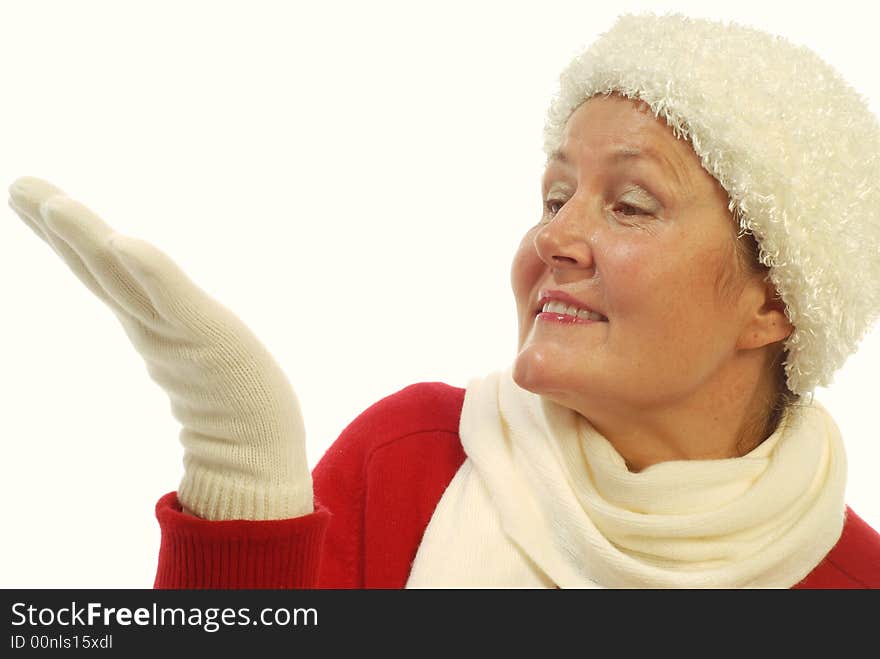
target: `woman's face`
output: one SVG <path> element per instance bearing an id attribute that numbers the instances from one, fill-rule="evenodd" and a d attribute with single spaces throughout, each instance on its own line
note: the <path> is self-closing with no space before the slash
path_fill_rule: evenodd
<path id="1" fill-rule="evenodd" d="M 513 370 L 517 384 L 590 416 L 611 410 L 644 409 L 682 402 L 729 365 L 754 306 L 759 289 L 738 287 L 733 243 L 736 232 L 724 189 L 704 170 L 688 142 L 676 139 L 664 121 L 655 117 L 645 104 L 614 95 L 594 97 L 580 106 L 568 120 L 557 158 L 548 165 L 542 180 L 543 216 L 525 235 L 513 260 L 511 278 L 519 318 L 519 352 Z M 557 309 L 539 316 L 544 291 L 559 291 L 602 315 L 606 321 L 574 323 Z"/>

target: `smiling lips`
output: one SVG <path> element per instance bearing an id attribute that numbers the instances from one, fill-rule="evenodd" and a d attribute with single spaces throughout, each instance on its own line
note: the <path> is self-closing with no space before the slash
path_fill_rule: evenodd
<path id="1" fill-rule="evenodd" d="M 602 315 L 595 312 L 571 306 L 558 302 L 548 302 L 543 307 L 543 311 L 537 315 L 539 319 L 546 320 L 554 320 L 562 322 L 602 322 L 606 320 Z"/>
<path id="2" fill-rule="evenodd" d="M 539 320 L 579 324 L 588 324 L 596 322 L 607 322 L 608 318 L 596 311 L 591 309 L 584 303 L 561 291 L 551 290 L 542 290 L 539 298 L 540 312 L 536 315 Z"/>

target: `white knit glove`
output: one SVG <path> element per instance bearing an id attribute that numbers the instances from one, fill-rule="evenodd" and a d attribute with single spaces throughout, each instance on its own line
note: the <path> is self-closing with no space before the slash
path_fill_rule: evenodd
<path id="1" fill-rule="evenodd" d="M 46 181 L 24 176 L 10 185 L 10 205 L 38 236 L 47 242 L 69 266 L 79 279 L 115 313 L 136 349 L 144 358 L 149 374 L 169 395 L 173 415 L 181 422 L 185 472 L 177 496 L 186 509 L 205 519 L 284 519 L 313 512 L 312 483 L 305 452 L 304 426 L 296 394 L 278 364 L 241 320 L 193 283 L 166 254 L 147 242 L 115 232 L 95 214 Z"/>

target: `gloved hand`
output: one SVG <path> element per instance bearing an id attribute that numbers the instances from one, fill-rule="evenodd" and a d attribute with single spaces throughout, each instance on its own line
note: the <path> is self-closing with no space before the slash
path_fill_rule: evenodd
<path id="1" fill-rule="evenodd" d="M 288 379 L 266 349 L 240 319 L 193 283 L 166 254 L 147 242 L 117 233 L 95 214 L 46 181 L 24 176 L 9 186 L 11 208 L 67 263 L 77 277 L 115 313 L 134 346 L 144 358 L 149 374 L 169 395 L 173 415 L 183 425 L 179 436 L 184 448 L 185 471 L 177 495 L 184 508 L 205 519 L 284 519 L 313 512 L 312 482 L 306 459 L 304 426 L 298 401 Z"/>

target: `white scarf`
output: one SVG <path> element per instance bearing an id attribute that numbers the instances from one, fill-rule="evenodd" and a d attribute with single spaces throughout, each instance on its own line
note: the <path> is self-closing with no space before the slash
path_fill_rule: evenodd
<path id="1" fill-rule="evenodd" d="M 829 413 L 814 399 L 809 406 L 792 408 L 772 435 L 746 456 L 728 459 L 668 461 L 633 474 L 611 444 L 580 414 L 517 386 L 510 367 L 468 383 L 460 423 L 460 436 L 467 457 L 438 503 L 417 553 L 406 587 L 721 588 L 788 588 L 800 581 L 820 562 L 841 536 L 845 513 L 846 458 L 839 430 Z"/>

